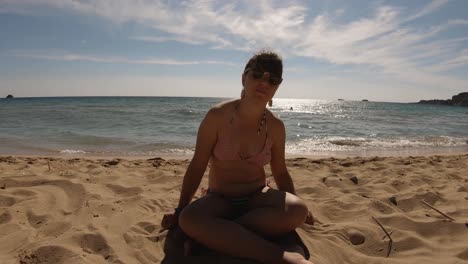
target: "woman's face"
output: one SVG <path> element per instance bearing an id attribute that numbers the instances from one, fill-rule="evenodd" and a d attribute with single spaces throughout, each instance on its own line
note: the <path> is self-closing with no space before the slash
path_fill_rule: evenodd
<path id="1" fill-rule="evenodd" d="M 282 79 L 271 74 L 267 72 L 261 72 L 257 70 L 246 70 L 248 71 L 242 75 L 242 80 L 245 90 L 246 96 L 253 97 L 258 99 L 262 99 L 265 103 L 272 99 L 282 80 Z"/>

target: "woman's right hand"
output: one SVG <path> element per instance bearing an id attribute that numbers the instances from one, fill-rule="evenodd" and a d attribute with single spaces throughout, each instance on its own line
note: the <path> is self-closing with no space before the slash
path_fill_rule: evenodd
<path id="1" fill-rule="evenodd" d="M 305 223 L 310 225 L 314 225 L 315 221 L 315 219 L 313 215 L 309 209 L 305 222 Z"/>
<path id="2" fill-rule="evenodd" d="M 161 226 L 163 229 L 163 230 L 167 229 L 171 229 L 176 227 L 178 223 L 178 214 L 174 213 L 164 214 L 162 221 L 161 222 Z"/>

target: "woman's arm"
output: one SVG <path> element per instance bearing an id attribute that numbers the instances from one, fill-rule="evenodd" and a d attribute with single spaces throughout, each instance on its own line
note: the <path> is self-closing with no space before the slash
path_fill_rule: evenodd
<path id="1" fill-rule="evenodd" d="M 286 136 L 284 124 L 280 119 L 276 119 L 277 125 L 274 126 L 274 142 L 272 148 L 272 159 L 270 163 L 273 176 L 279 190 L 287 192 L 296 195 L 294 185 L 291 177 L 287 169 L 285 161 L 285 142 Z M 313 214 L 309 211 L 305 223 L 313 225 L 315 221 Z"/>
<path id="2" fill-rule="evenodd" d="M 219 114 L 219 109 L 215 108 L 210 109 L 201 123 L 198 130 L 196 146 L 194 155 L 190 163 L 184 176 L 178 207 L 179 211 L 180 210 L 189 204 L 198 188 L 205 171 L 217 138 L 217 122 Z"/>
<path id="3" fill-rule="evenodd" d="M 274 134 L 273 140 L 274 140 L 272 148 L 272 158 L 270 163 L 273 176 L 275 180 L 277 186 L 279 190 L 283 191 L 288 192 L 295 195 L 295 190 L 293 182 L 291 177 L 287 169 L 285 162 L 285 139 L 286 135 L 285 131 L 285 127 L 282 121 L 275 118 L 274 121 L 275 123 L 272 130 Z"/>

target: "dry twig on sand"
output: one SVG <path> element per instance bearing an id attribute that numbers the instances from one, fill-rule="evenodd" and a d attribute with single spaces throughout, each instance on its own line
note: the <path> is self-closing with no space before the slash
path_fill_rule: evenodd
<path id="1" fill-rule="evenodd" d="M 382 238 L 383 241 L 387 236 L 388 235 L 384 235 Z M 390 235 L 394 232 L 392 231 L 390 231 L 389 234 Z"/>
<path id="2" fill-rule="evenodd" d="M 456 221 L 456 220 L 446 214 L 435 208 L 423 200 L 421 200 L 422 203 L 426 205 L 440 214 L 444 216 L 452 221 Z"/>
<path id="3" fill-rule="evenodd" d="M 389 239 L 389 241 L 387 253 L 386 257 L 389 257 L 390 253 L 391 253 L 392 249 L 393 240 L 391 236 L 383 226 L 377 219 L 372 216 L 373 220 L 378 224 L 385 233 L 386 235 Z"/>

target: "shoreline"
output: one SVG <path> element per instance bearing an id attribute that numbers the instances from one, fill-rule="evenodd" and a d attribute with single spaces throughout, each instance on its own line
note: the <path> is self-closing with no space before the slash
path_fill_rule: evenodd
<path id="1" fill-rule="evenodd" d="M 435 156 L 440 156 L 461 155 L 468 154 L 468 146 L 464 146 L 462 147 L 440 148 L 414 149 L 400 150 L 384 150 L 378 151 L 374 150 L 370 151 L 353 151 L 331 152 L 318 152 L 314 154 L 290 154 L 286 153 L 285 158 L 288 159 L 304 158 L 311 159 L 320 159 L 333 158 L 342 159 L 356 157 L 360 157 L 364 158 L 369 157 L 403 157 L 418 156 L 422 157 Z M 4 153 L 0 153 L 0 157 L 5 157 L 9 156 L 23 158 L 50 158 L 73 159 L 88 159 L 92 160 L 107 159 L 138 160 L 157 158 L 161 158 L 167 160 L 188 160 L 192 159 L 193 155 L 171 155 L 165 154 L 143 155 L 114 155 L 104 154 L 100 155 L 90 154 L 63 154 L 59 153 L 55 154 L 24 154 Z"/>

